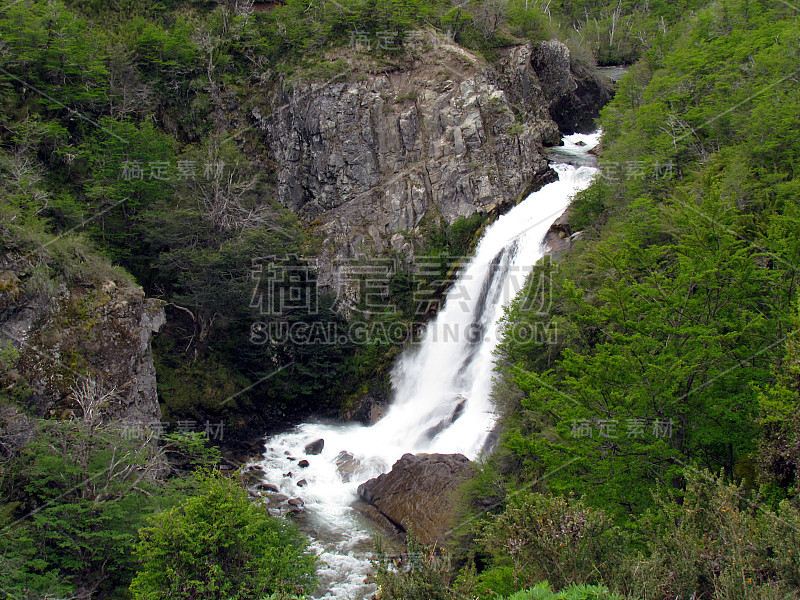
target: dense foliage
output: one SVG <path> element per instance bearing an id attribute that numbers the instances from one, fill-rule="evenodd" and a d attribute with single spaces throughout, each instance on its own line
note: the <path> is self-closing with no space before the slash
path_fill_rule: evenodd
<path id="1" fill-rule="evenodd" d="M 264 508 L 253 504 L 245 491 L 235 482 L 217 475 L 201 477 L 199 494 L 184 501 L 180 505 L 153 518 L 151 525 L 140 530 L 140 541 L 136 548 L 136 555 L 143 565 L 130 586 L 135 600 L 158 600 L 169 598 L 192 600 L 196 598 L 258 600 L 276 593 L 302 593 L 309 590 L 314 580 L 315 556 L 309 552 L 305 538 L 288 522 L 268 515 Z"/>
<path id="2" fill-rule="evenodd" d="M 797 262 L 796 231 L 798 226 L 795 169 L 800 146 L 787 133 L 798 112 L 800 96 L 792 78 L 797 70 L 799 30 L 797 20 L 785 20 L 781 7 L 765 7 L 757 20 L 730 7 L 705 10 L 672 43 L 674 48 L 661 58 L 655 50 L 629 73 L 602 118 L 605 131 L 601 181 L 576 200 L 576 214 L 583 224 L 594 228 L 593 236 L 552 275 L 553 296 L 552 315 L 558 330 L 558 343 L 543 353 L 508 344 L 509 373 L 526 395 L 515 421 L 508 429 L 505 447 L 524 462 L 526 470 L 543 475 L 564 464 L 546 483 L 550 489 L 590 494 L 594 503 L 622 514 L 636 514 L 649 505 L 652 485 L 675 482 L 685 464 L 698 465 L 758 484 L 753 462 L 759 438 L 760 395 L 781 371 L 797 308 Z M 518 308 L 510 313 L 511 322 L 531 318 Z M 652 176 L 669 164 L 674 177 Z"/>
<path id="3" fill-rule="evenodd" d="M 124 593 L 137 565 L 131 555 L 139 526 L 143 527 L 147 516 L 170 506 L 192 490 L 180 479 L 166 480 L 169 467 L 164 454 L 153 445 L 151 439 L 130 439 L 117 425 L 106 425 L 85 416 L 80 419 L 42 423 L 22 450 L 0 466 L 0 488 L 3 498 L 0 538 L 2 581 L 0 588 L 4 598 L 38 598 L 53 594 L 60 596 Z"/>

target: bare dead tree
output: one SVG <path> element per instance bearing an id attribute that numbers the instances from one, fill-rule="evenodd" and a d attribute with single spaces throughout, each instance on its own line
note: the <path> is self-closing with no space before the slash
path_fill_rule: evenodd
<path id="1" fill-rule="evenodd" d="M 221 230 L 240 229 L 246 229 L 252 227 L 255 221 L 259 221 L 259 209 L 246 209 L 244 200 L 250 192 L 254 190 L 258 181 L 258 174 L 248 178 L 241 178 L 236 170 L 232 169 L 226 176 L 212 179 L 209 185 L 198 186 L 199 196 L 204 213 L 212 222 L 216 228 Z"/>
<path id="2" fill-rule="evenodd" d="M 502 2 L 495 0 L 491 0 L 482 3 L 475 19 L 475 23 L 486 39 L 490 38 L 497 30 L 501 24 L 505 14 L 505 6 Z"/>
<path id="3" fill-rule="evenodd" d="M 71 387 L 72 397 L 82 410 L 82 421 L 92 430 L 96 427 L 102 424 L 102 410 L 108 405 L 109 401 L 115 394 L 117 388 L 113 387 L 107 391 L 102 391 L 96 379 L 92 377 L 87 377 L 82 380 Z"/>

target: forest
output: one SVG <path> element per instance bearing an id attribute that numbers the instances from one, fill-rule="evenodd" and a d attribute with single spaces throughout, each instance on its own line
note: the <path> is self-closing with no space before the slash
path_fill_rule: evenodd
<path id="1" fill-rule="evenodd" d="M 180 422 L 221 422 L 240 440 L 285 428 L 310 415 L 339 418 L 377 381 L 385 383 L 399 344 L 377 339 L 362 345 L 249 344 L 253 319 L 266 320 L 252 305 L 252 257 L 314 258 L 322 243 L 311 227 L 273 197 L 278 167 L 248 117 L 281 86 L 359 77 L 325 54 L 348 47 L 355 29 L 370 37 L 389 31 L 403 37 L 429 27 L 493 64 L 503 47 L 559 38 L 582 65 L 628 67 L 596 124 L 602 131 L 599 177 L 571 203 L 569 226 L 583 236 L 558 262 L 542 261 L 533 271 L 553 288 L 546 316 L 526 310 L 525 290 L 505 316 L 505 327 L 537 326 L 543 317 L 558 335 L 552 344 L 524 343 L 511 336 L 499 349 L 494 400 L 500 419 L 500 442 L 461 491 L 460 523 L 448 548 L 416 548 L 425 558 L 413 568 L 396 570 L 377 548 L 375 574 L 381 600 L 783 599 L 800 597 L 800 316 L 797 292 L 800 256 L 800 139 L 800 7 L 783 0 L 562 0 L 284 0 L 260 12 L 244 0 L 3 0 L 0 4 L 0 317 L 23 301 L 46 313 L 63 291 L 126 283 L 161 301 L 168 317 L 152 348 L 164 432 L 157 441 L 119 434 L 118 425 L 102 417 L 104 396 L 90 386 L 69 388 L 49 412 L 32 402 L 37 377 L 5 327 L 0 344 L 0 596 L 9 599 L 285 599 L 306 597 L 315 590 L 318 559 L 298 527 L 255 506 L 219 446 L 197 432 L 180 431 Z M 293 311 L 290 322 L 334 324 L 343 331 L 358 318 L 419 324 L 410 300 L 423 284 L 398 270 L 388 289 L 400 312 L 390 317 L 341 314 L 332 295 L 319 298 L 321 311 Z M 442 257 L 441 278 L 449 277 L 445 257 L 468 254 L 485 222 L 478 217 L 426 224 L 419 252 Z M 403 68 L 408 50 L 400 43 L 369 48 L 370 61 L 388 70 Z M 80 353 L 64 353 L 64 371 L 81 373 L 93 367 Z M 88 300 L 70 318 L 91 322 Z"/>

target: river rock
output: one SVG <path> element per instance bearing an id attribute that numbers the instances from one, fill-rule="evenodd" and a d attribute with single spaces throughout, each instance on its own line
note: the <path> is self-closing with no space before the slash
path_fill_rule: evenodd
<path id="1" fill-rule="evenodd" d="M 360 485 L 357 492 L 361 500 L 376 510 L 362 507 L 359 511 L 386 528 L 389 522 L 395 531 L 403 535 L 412 527 L 415 536 L 423 544 L 443 544 L 454 524 L 455 491 L 462 483 L 474 475 L 474 469 L 468 459 L 460 454 L 404 454 L 393 466 L 390 472 L 383 474 Z"/>
<path id="2" fill-rule="evenodd" d="M 240 477 L 243 483 L 248 486 L 255 486 L 259 484 L 261 480 L 261 474 L 251 471 L 245 471 L 240 474 Z"/>
<path id="3" fill-rule="evenodd" d="M 287 503 L 289 514 L 293 516 L 298 516 L 304 513 L 304 502 L 299 498 L 290 499 Z"/>
<path id="4" fill-rule="evenodd" d="M 322 451 L 324 447 L 324 439 L 319 439 L 306 445 L 304 450 L 307 455 L 319 455 Z"/>
<path id="5" fill-rule="evenodd" d="M 277 494 L 271 493 L 266 495 L 266 499 L 269 508 L 279 508 L 285 504 L 289 498 L 288 496 L 281 494 Z"/>
<path id="6" fill-rule="evenodd" d="M 307 481 L 306 479 L 302 479 L 298 481 L 297 480 L 296 485 L 299 487 L 304 487 L 307 485 Z"/>
<path id="7" fill-rule="evenodd" d="M 360 466 L 360 461 L 357 459 L 350 453 L 346 451 L 342 451 L 336 456 L 335 463 L 340 476 L 343 482 L 349 482 L 353 477 Z"/>
<path id="8" fill-rule="evenodd" d="M 261 483 L 256 485 L 256 489 L 260 491 L 273 492 L 279 492 L 279 488 L 275 485 L 268 483 Z"/>
<path id="9" fill-rule="evenodd" d="M 572 247 L 573 243 L 573 232 L 569 222 L 571 212 L 569 208 L 557 219 L 556 219 L 547 232 L 544 239 L 544 244 L 547 250 L 547 254 L 551 256 L 554 260 L 560 260 L 561 255 Z"/>

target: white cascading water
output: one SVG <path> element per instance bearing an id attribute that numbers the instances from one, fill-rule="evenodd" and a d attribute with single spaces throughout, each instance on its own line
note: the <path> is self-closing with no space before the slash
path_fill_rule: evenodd
<path id="1" fill-rule="evenodd" d="M 262 459 L 252 464 L 262 467 L 264 480 L 275 485 L 288 497 L 301 497 L 305 503 L 307 528 L 323 565 L 319 572 L 321 586 L 315 598 L 360 600 L 374 593 L 374 586 L 365 582 L 371 571 L 369 557 L 372 547 L 369 526 L 352 508 L 358 485 L 387 471 L 405 453 L 461 453 L 474 460 L 484 448 L 495 423 L 491 394 L 495 350 L 499 341 L 498 328 L 505 306 L 518 294 L 531 268 L 544 255 L 543 239 L 552 222 L 564 212 L 574 194 L 588 186 L 596 173 L 587 152 L 599 142 L 599 134 L 567 136 L 556 154 L 562 162 L 553 165 L 559 179 L 543 187 L 493 223 L 483 235 L 475 254 L 446 296 L 444 307 L 426 328 L 420 343 L 406 350 L 395 363 L 392 375 L 393 400 L 385 416 L 372 426 L 349 423 L 307 423 L 266 440 Z M 320 455 L 305 456 L 304 446 L 321 438 L 325 445 Z M 309 460 L 309 467 L 297 468 L 299 459 Z M 296 486 L 300 479 L 307 480 L 303 488 Z M 340 467 L 343 457 L 348 460 L 345 468 Z"/>

